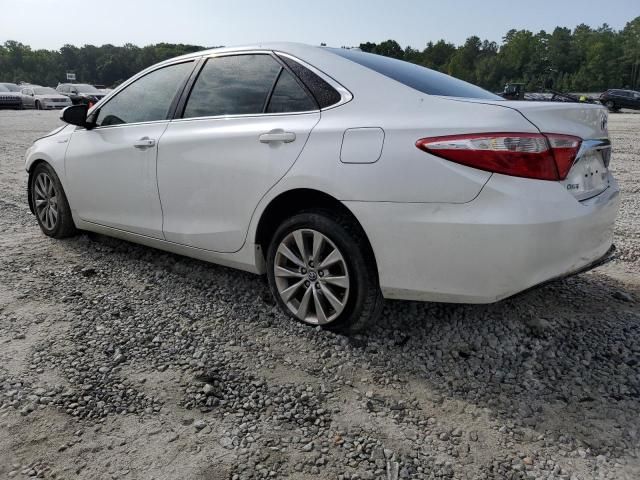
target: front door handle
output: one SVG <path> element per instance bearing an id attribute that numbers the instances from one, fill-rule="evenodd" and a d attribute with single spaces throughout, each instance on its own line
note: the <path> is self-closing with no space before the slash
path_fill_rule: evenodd
<path id="1" fill-rule="evenodd" d="M 138 149 L 142 149 L 142 150 L 153 147 L 156 145 L 156 140 L 145 136 L 134 142 L 133 146 Z"/>
<path id="2" fill-rule="evenodd" d="M 272 143 L 277 142 L 290 143 L 296 140 L 296 136 L 294 132 L 288 132 L 281 130 L 273 130 L 259 136 L 260 143 Z"/>

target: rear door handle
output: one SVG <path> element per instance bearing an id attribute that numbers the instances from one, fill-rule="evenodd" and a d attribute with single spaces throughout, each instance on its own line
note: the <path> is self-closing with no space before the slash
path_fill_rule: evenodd
<path id="1" fill-rule="evenodd" d="M 156 145 L 156 140 L 145 136 L 134 142 L 133 146 L 138 149 L 145 149 L 153 147 Z"/>
<path id="2" fill-rule="evenodd" d="M 296 136 L 294 132 L 287 132 L 280 130 L 274 130 L 260 135 L 259 139 L 261 143 L 272 143 L 277 142 L 290 143 L 296 140 Z"/>

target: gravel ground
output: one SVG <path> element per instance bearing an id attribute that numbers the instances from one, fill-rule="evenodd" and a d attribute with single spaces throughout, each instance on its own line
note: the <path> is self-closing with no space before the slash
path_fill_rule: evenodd
<path id="1" fill-rule="evenodd" d="M 387 302 L 381 322 L 363 335 L 349 338 L 291 323 L 272 304 L 265 282 L 259 277 L 89 233 L 59 242 L 43 236 L 27 207 L 23 155 L 29 143 L 58 124 L 58 112 L 0 111 L 0 477 L 123 479 L 227 479 L 274 478 L 309 479 L 495 479 L 640 479 L 640 166 L 640 115 L 610 115 L 610 126 L 615 146 L 613 167 L 625 194 L 616 232 L 620 258 L 612 264 L 493 305 L 480 306 Z"/>

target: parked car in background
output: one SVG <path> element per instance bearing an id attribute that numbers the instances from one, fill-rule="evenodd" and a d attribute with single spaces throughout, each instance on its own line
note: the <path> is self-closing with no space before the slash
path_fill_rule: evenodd
<path id="1" fill-rule="evenodd" d="M 24 108 L 23 103 L 22 94 L 11 90 L 4 84 L 0 84 L 0 108 L 7 108 L 20 109 Z"/>
<path id="2" fill-rule="evenodd" d="M 112 89 L 110 88 L 108 88 L 104 85 L 102 85 L 96 84 L 95 87 L 97 89 L 101 92 L 105 94 L 105 95 L 112 91 Z"/>
<path id="3" fill-rule="evenodd" d="M 74 105 L 81 104 L 92 106 L 104 97 L 106 94 L 95 87 L 87 84 L 62 83 L 56 88 L 57 92 L 70 98 Z"/>
<path id="4" fill-rule="evenodd" d="M 70 98 L 57 92 L 54 88 L 30 85 L 22 88 L 21 92 L 23 95 L 23 103 L 25 107 L 39 109 L 59 109 L 72 105 L 72 102 Z"/>
<path id="5" fill-rule="evenodd" d="M 552 279 L 591 269 L 611 256 L 614 224 L 620 200 L 618 185 L 608 169 L 611 156 L 606 109 L 596 104 L 508 101 L 477 86 L 415 64 L 358 51 L 291 44 L 260 44 L 245 47 L 214 49 L 167 60 L 136 75 L 91 109 L 79 104 L 63 110 L 63 120 L 69 124 L 36 141 L 26 153 L 29 204 L 43 233 L 56 239 L 89 230 L 268 276 L 269 285 L 281 310 L 302 323 L 355 332 L 380 313 L 384 298 L 463 303 L 491 303 Z"/>
<path id="6" fill-rule="evenodd" d="M 611 111 L 618 111 L 623 108 L 640 110 L 640 92 L 632 90 L 614 89 L 610 89 L 601 94 L 600 98 L 600 102 L 604 105 Z"/>

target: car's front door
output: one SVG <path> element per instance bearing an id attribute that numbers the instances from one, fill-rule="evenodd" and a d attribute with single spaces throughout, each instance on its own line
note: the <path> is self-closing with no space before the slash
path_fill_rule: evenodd
<path id="1" fill-rule="evenodd" d="M 35 106 L 35 97 L 33 89 L 29 88 L 23 88 L 21 92 L 22 93 L 23 105 L 26 107 L 30 108 L 34 108 Z"/>
<path id="2" fill-rule="evenodd" d="M 182 118 L 172 121 L 160 141 L 158 159 L 158 183 L 164 216 L 164 233 L 167 240 L 194 247 L 223 252 L 231 252 L 242 248 L 254 209 L 262 197 L 291 167 L 301 152 L 311 131 L 320 119 L 319 107 L 302 83 L 274 56 L 267 53 L 251 53 L 211 57 L 203 66 L 186 102 Z"/>
<path id="3" fill-rule="evenodd" d="M 127 86 L 91 115 L 95 120 L 96 126 L 92 129 L 77 128 L 70 139 L 65 160 L 66 175 L 69 181 L 68 187 L 71 205 L 82 220 L 152 237 L 162 238 L 162 213 L 158 193 L 156 175 L 157 145 L 168 124 L 174 103 L 194 65 L 195 61 L 188 61 L 154 70 Z"/>

